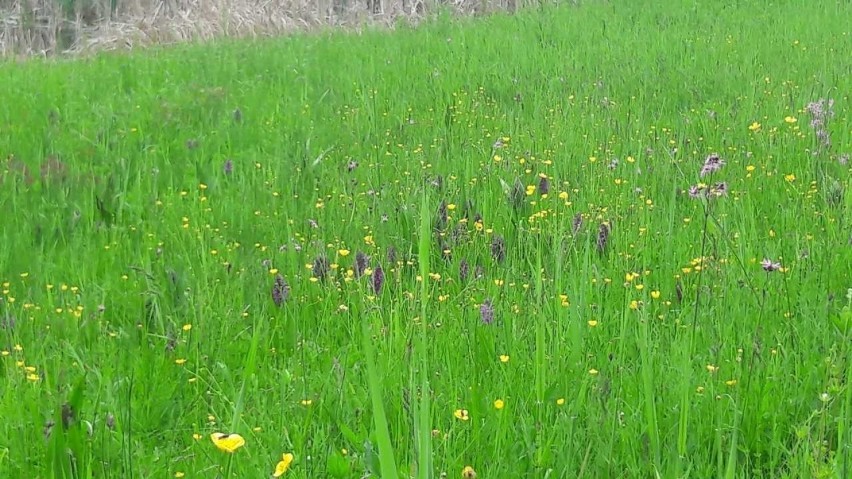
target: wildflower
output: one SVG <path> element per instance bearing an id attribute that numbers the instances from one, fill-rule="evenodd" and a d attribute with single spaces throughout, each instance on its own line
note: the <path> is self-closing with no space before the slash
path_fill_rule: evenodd
<path id="1" fill-rule="evenodd" d="M 356 253 L 355 260 L 355 267 L 354 272 L 356 277 L 359 278 L 364 274 L 368 266 L 369 261 L 369 257 L 364 253 L 360 251 Z"/>
<path id="2" fill-rule="evenodd" d="M 550 188 L 550 182 L 547 176 L 542 174 L 539 181 L 538 188 L 538 193 L 543 196 L 549 194 Z"/>
<path id="3" fill-rule="evenodd" d="M 492 238 L 491 247 L 491 252 L 492 256 L 497 262 L 501 263 L 505 260 L 506 248 L 505 241 L 502 236 L 496 235 Z"/>
<path id="4" fill-rule="evenodd" d="M 437 214 L 436 225 L 436 229 L 439 230 L 443 229 L 446 225 L 448 221 L 448 212 L 446 200 L 442 200 L 438 208 Z"/>
<path id="5" fill-rule="evenodd" d="M 504 408 L 505 404 L 505 402 L 501 399 L 496 399 L 494 402 L 494 408 L 498 410 L 502 410 Z"/>
<path id="6" fill-rule="evenodd" d="M 756 121 L 749 125 L 748 129 L 753 132 L 757 132 L 761 129 L 762 125 L 758 122 Z"/>
<path id="7" fill-rule="evenodd" d="M 282 456 L 282 460 L 277 463 L 275 470 L 272 476 L 275 477 L 279 477 L 286 473 L 290 467 L 294 459 L 294 455 L 291 453 L 284 453 Z"/>
<path id="8" fill-rule="evenodd" d="M 272 298 L 274 303 L 277 307 L 281 307 L 288 297 L 289 296 L 290 288 L 283 276 L 279 274 L 277 274 L 274 281 L 272 289 Z"/>
<path id="9" fill-rule="evenodd" d="M 706 175 L 720 170 L 725 163 L 720 157 L 717 153 L 712 153 L 707 156 L 703 165 L 700 171 L 700 176 L 703 177 Z"/>
<path id="10" fill-rule="evenodd" d="M 459 265 L 459 277 L 460 281 L 464 282 L 467 280 L 469 273 L 469 264 L 466 259 L 462 259 Z"/>
<path id="11" fill-rule="evenodd" d="M 773 272 L 778 270 L 781 268 L 781 264 L 778 262 L 774 262 L 767 258 L 762 260 L 761 264 L 763 268 L 766 272 Z"/>
<path id="12" fill-rule="evenodd" d="M 312 267 L 312 273 L 314 277 L 321 280 L 325 279 L 325 278 L 329 271 L 330 265 L 328 259 L 324 256 L 318 256 L 314 261 Z"/>
<path id="13" fill-rule="evenodd" d="M 233 161 L 232 159 L 228 159 L 224 162 L 223 167 L 223 172 L 224 174 L 229 176 L 232 174 L 233 170 Z"/>
<path id="14" fill-rule="evenodd" d="M 609 225 L 605 222 L 600 224 L 599 229 L 597 240 L 597 246 L 598 252 L 602 254 L 605 250 L 608 242 L 610 231 Z"/>
<path id="15" fill-rule="evenodd" d="M 524 185 L 521 183 L 520 179 L 516 178 L 514 183 L 509 193 L 508 199 L 510 204 L 514 209 L 518 210 L 524 205 L 525 189 Z"/>
<path id="16" fill-rule="evenodd" d="M 380 264 L 374 270 L 372 276 L 372 280 L 371 284 L 373 291 L 376 295 L 380 295 L 382 287 L 384 283 L 384 273 Z"/>
<path id="17" fill-rule="evenodd" d="M 477 475 L 477 474 L 474 469 L 470 466 L 465 466 L 462 472 L 462 478 L 467 479 L 476 479 Z"/>
<path id="18" fill-rule="evenodd" d="M 572 224 L 572 228 L 573 234 L 577 234 L 581 227 L 582 227 L 583 221 L 582 213 L 578 213 L 573 217 Z"/>
<path id="19" fill-rule="evenodd" d="M 503 363 L 508 363 L 510 359 L 510 356 L 504 354 L 499 356 L 499 360 Z"/>
<path id="20" fill-rule="evenodd" d="M 454 411 L 454 417 L 462 421 L 468 421 L 469 419 L 469 415 L 468 410 L 464 409 L 458 409 Z"/>
<path id="21" fill-rule="evenodd" d="M 490 299 L 486 299 L 480 307 L 480 316 L 482 323 L 487 324 L 491 324 L 494 319 L 494 310 L 493 305 Z"/>
<path id="22" fill-rule="evenodd" d="M 210 437 L 215 446 L 220 450 L 225 452 L 232 453 L 234 452 L 245 444 L 243 437 L 237 434 L 212 433 Z"/>

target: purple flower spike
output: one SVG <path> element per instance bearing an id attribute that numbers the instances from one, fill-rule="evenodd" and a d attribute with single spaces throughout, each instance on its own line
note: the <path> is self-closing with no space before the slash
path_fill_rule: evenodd
<path id="1" fill-rule="evenodd" d="M 384 283 L 384 272 L 380 264 L 374 270 L 372 276 L 372 280 L 371 284 L 374 292 L 377 296 L 381 293 L 382 287 Z"/>
<path id="2" fill-rule="evenodd" d="M 487 325 L 492 323 L 494 319 L 494 308 L 492 303 L 490 299 L 486 299 L 480 307 L 480 316 L 482 323 Z"/>
<path id="3" fill-rule="evenodd" d="M 277 307 L 281 307 L 286 301 L 289 296 L 290 288 L 283 276 L 277 274 L 274 281 L 272 289 L 272 298 L 274 303 Z"/>

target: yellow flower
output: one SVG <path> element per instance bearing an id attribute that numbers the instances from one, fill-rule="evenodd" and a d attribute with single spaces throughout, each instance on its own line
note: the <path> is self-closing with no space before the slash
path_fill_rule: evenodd
<path id="1" fill-rule="evenodd" d="M 652 298 L 655 299 L 659 299 L 661 294 L 660 291 L 656 290 L 655 290 L 650 293 Z"/>
<path id="2" fill-rule="evenodd" d="M 786 116 L 784 120 L 785 120 L 785 122 L 790 124 L 795 123 L 797 122 L 797 118 L 796 118 L 792 116 Z"/>
<path id="3" fill-rule="evenodd" d="M 499 358 L 502 363 L 506 363 L 509 362 L 510 358 L 510 356 L 508 355 L 502 354 L 504 355 L 500 355 Z"/>
<path id="4" fill-rule="evenodd" d="M 462 478 L 467 479 L 474 479 L 478 476 L 477 475 L 474 469 L 470 466 L 465 466 L 462 472 Z"/>
<path id="5" fill-rule="evenodd" d="M 458 409 L 454 411 L 454 416 L 458 419 L 462 421 L 468 421 L 469 417 L 468 410 L 464 409 Z"/>
<path id="6" fill-rule="evenodd" d="M 212 433 L 210 437 L 215 446 L 219 449 L 225 452 L 232 453 L 234 452 L 245 444 L 243 437 L 238 434 Z"/>
<path id="7" fill-rule="evenodd" d="M 339 251 L 338 249 L 338 253 L 341 257 L 345 257 L 349 255 L 350 253 L 350 251 L 346 249 L 340 249 Z"/>
<path id="8" fill-rule="evenodd" d="M 504 408 L 505 404 L 503 400 L 501 399 L 497 399 L 494 401 L 494 405 L 495 409 L 500 410 Z"/>
<path id="9" fill-rule="evenodd" d="M 760 130 L 762 125 L 758 122 L 755 121 L 748 127 L 750 131 L 755 132 L 759 131 Z"/>
<path id="10" fill-rule="evenodd" d="M 565 399 L 563 398 L 559 398 L 556 400 L 556 404 L 560 406 L 561 406 L 565 404 Z"/>
<path id="11" fill-rule="evenodd" d="M 273 473 L 273 477 L 279 477 L 286 473 L 294 459 L 294 455 L 290 453 L 284 453 L 282 456 L 282 460 L 278 462 Z"/>

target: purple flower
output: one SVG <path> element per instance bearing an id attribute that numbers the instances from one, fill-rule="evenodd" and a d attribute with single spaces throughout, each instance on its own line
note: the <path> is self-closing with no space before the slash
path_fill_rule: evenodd
<path id="1" fill-rule="evenodd" d="M 761 263 L 763 269 L 767 272 L 773 272 L 779 270 L 781 266 L 780 262 L 774 262 L 766 257 Z"/>
<path id="2" fill-rule="evenodd" d="M 480 307 L 480 318 L 483 324 L 491 324 L 494 319 L 494 310 L 493 305 L 490 299 L 486 299 Z"/>
<path id="3" fill-rule="evenodd" d="M 616 158 L 612 158 L 608 166 L 609 170 L 613 170 L 617 168 L 619 164 L 619 160 Z"/>
<path id="4" fill-rule="evenodd" d="M 600 223 L 599 230 L 597 240 L 597 249 L 599 253 L 603 253 L 607 247 L 610 231 L 610 226 L 606 223 Z"/>
<path id="5" fill-rule="evenodd" d="M 228 159 L 224 162 L 223 167 L 223 171 L 225 175 L 231 175 L 233 171 L 233 163 L 232 159 Z"/>
<path id="6" fill-rule="evenodd" d="M 505 241 L 502 236 L 496 235 L 492 238 L 491 247 L 491 252 L 492 256 L 497 262 L 501 263 L 505 260 L 506 250 L 506 246 Z"/>
<path id="7" fill-rule="evenodd" d="M 437 213 L 437 220 L 436 229 L 442 229 L 446 226 L 448 219 L 448 207 L 446 201 L 442 200 L 439 206 Z"/>
<path id="8" fill-rule="evenodd" d="M 466 259 L 462 259 L 459 266 L 459 278 L 461 282 L 466 282 L 469 275 L 469 264 Z"/>
<path id="9" fill-rule="evenodd" d="M 692 185 L 689 189 L 689 195 L 691 198 L 696 199 L 702 196 L 703 189 L 704 188 L 697 185 Z"/>
<path id="10" fill-rule="evenodd" d="M 281 274 L 277 274 L 274 281 L 271 294 L 274 303 L 277 307 L 281 307 L 286 301 L 289 295 L 290 288 L 285 279 Z"/>
<path id="11" fill-rule="evenodd" d="M 708 174 L 715 172 L 721 169 L 724 164 L 724 162 L 717 153 L 713 153 L 708 155 L 700 171 L 700 176 L 703 177 Z"/>
<path id="12" fill-rule="evenodd" d="M 572 228 L 573 234 L 577 234 L 582 226 L 583 222 L 583 220 L 582 213 L 578 213 L 573 217 L 572 224 Z"/>
<path id="13" fill-rule="evenodd" d="M 538 193 L 543 196 L 549 194 L 550 188 L 550 183 L 549 179 L 545 176 L 541 176 L 539 181 L 538 188 Z"/>
<path id="14" fill-rule="evenodd" d="M 367 268 L 369 263 L 369 258 L 364 252 L 358 251 L 355 256 L 355 265 L 354 271 L 356 278 L 360 278 L 363 275 Z"/>
<path id="15" fill-rule="evenodd" d="M 727 195 L 728 187 L 726 182 L 720 182 L 713 185 L 710 190 L 710 194 L 717 197 L 725 196 Z"/>
<path id="16" fill-rule="evenodd" d="M 371 284 L 373 291 L 377 296 L 381 293 L 382 287 L 384 283 L 384 272 L 381 266 L 382 265 L 378 265 L 373 271 Z"/>
<path id="17" fill-rule="evenodd" d="M 330 267 L 329 260 L 324 256 L 319 256 L 314 260 L 312 268 L 312 272 L 313 276 L 320 280 L 324 280 L 329 271 Z"/>

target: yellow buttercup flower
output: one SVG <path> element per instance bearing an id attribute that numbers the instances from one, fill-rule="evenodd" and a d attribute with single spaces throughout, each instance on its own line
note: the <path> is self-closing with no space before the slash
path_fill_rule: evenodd
<path id="1" fill-rule="evenodd" d="M 225 452 L 232 453 L 241 447 L 245 445 L 245 441 L 243 437 L 238 434 L 212 433 L 210 437 L 215 446 L 219 449 Z"/>
<path id="2" fill-rule="evenodd" d="M 478 476 L 477 475 L 474 469 L 470 466 L 465 466 L 462 472 L 462 478 L 467 479 L 474 479 Z"/>
<path id="3" fill-rule="evenodd" d="M 286 473 L 294 459 L 294 455 L 291 453 L 284 453 L 282 456 L 282 460 L 278 462 L 273 473 L 273 477 L 279 477 Z"/>

